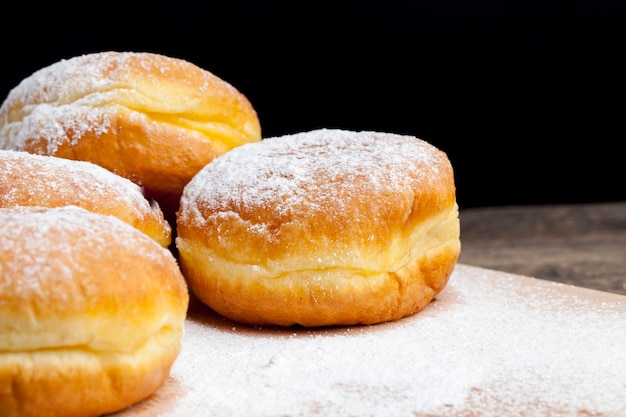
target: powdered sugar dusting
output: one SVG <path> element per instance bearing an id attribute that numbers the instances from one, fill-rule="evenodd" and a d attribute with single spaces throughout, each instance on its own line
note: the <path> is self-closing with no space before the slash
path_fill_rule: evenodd
<path id="1" fill-rule="evenodd" d="M 70 160 L 48 156 L 37 155 L 19 151 L 0 150 L 0 191 L 0 206 L 29 205 L 54 206 L 61 202 L 67 204 L 97 206 L 103 209 L 107 207 L 113 209 L 120 205 L 127 208 L 137 218 L 141 219 L 152 213 L 152 209 L 142 190 L 138 185 L 103 168 L 90 162 Z"/>
<path id="2" fill-rule="evenodd" d="M 157 396 L 152 415 L 173 417 L 193 415 L 214 416 L 349 416 L 446 416 L 450 417 L 553 416 L 626 416 L 626 297 L 604 293 L 458 264 L 448 285 L 435 301 L 418 314 L 395 322 L 372 326 L 317 329 L 280 329 L 252 328 L 233 324 L 205 310 L 196 311 L 187 321 L 183 350 L 171 373 L 181 390 L 171 409 L 159 409 Z"/>
<path id="3" fill-rule="evenodd" d="M 103 134 L 109 129 L 110 121 L 105 105 L 110 102 L 110 95 L 126 82 L 127 75 L 126 62 L 130 56 L 126 54 L 91 54 L 60 61 L 39 70 L 23 80 L 11 90 L 0 108 L 2 119 L 2 129 L 0 133 L 0 144 L 2 149 L 24 149 L 26 140 L 36 137 L 47 138 L 48 154 L 53 154 L 59 145 L 70 139 L 66 132 L 73 132 L 73 138 L 79 138 L 87 131 L 97 131 Z M 13 107 L 21 109 L 19 114 L 7 114 L 8 110 Z"/>
<path id="4" fill-rule="evenodd" d="M 248 102 L 234 87 L 211 73 L 184 60 L 152 53 L 109 51 L 83 55 L 61 60 L 39 70 L 24 79 L 12 89 L 0 107 L 0 149 L 24 150 L 30 141 L 43 139 L 47 148 L 36 148 L 37 153 L 55 154 L 59 146 L 70 141 L 78 141 L 88 132 L 96 138 L 108 133 L 123 110 L 140 113 L 148 117 L 159 114 L 166 117 L 176 114 L 181 118 L 192 116 L 192 124 L 207 118 L 210 124 L 215 122 L 215 105 L 207 106 L 204 101 L 223 96 L 224 101 L 237 97 L 245 107 Z"/>
<path id="5" fill-rule="evenodd" d="M 19 123 L 11 124 L 2 128 L 2 136 L 6 137 L 7 143 L 3 149 L 22 150 L 26 148 L 28 140 L 35 138 L 45 138 L 45 147 L 36 151 L 49 156 L 56 154 L 60 146 L 64 144 L 75 146 L 86 133 L 93 133 L 98 137 L 107 133 L 111 126 L 113 116 L 109 109 L 86 106 L 75 104 L 56 106 L 42 104 L 34 107 L 28 116 Z"/>
<path id="6" fill-rule="evenodd" d="M 19 294 L 25 291 L 36 290 L 41 279 L 58 280 L 70 279 L 85 272 L 74 269 L 78 266 L 72 260 L 77 259 L 85 253 L 94 254 L 111 251 L 114 244 L 117 250 L 132 250 L 140 263 L 141 256 L 161 262 L 167 250 L 146 235 L 129 225 L 114 217 L 93 213 L 75 206 L 49 208 L 24 206 L 0 209 L 0 276 L 7 278 L 0 280 L 0 295 L 9 291 L 1 286 L 6 285 L 13 287 L 10 294 Z M 143 248 L 131 245 L 141 240 L 147 241 Z M 23 285 L 22 289 L 15 290 L 16 285 Z M 148 247 L 155 250 L 144 250 Z"/>
<path id="7" fill-rule="evenodd" d="M 303 207 L 309 212 L 332 216 L 341 215 L 342 209 L 332 213 L 322 213 L 326 209 L 336 207 L 339 202 L 350 204 L 363 197 L 363 190 L 372 190 L 367 195 L 377 195 L 382 198 L 408 190 L 420 189 L 415 183 L 434 184 L 452 173 L 446 155 L 426 142 L 416 138 L 388 133 L 368 132 L 357 132 L 335 129 L 320 129 L 301 133 L 266 139 L 260 142 L 247 144 L 234 149 L 214 160 L 198 173 L 186 187 L 181 206 L 190 209 L 182 212 L 183 217 L 189 216 L 201 222 L 201 214 L 192 210 L 195 204 L 210 206 L 217 212 L 228 212 L 231 207 L 236 207 L 238 212 L 245 212 L 248 207 L 265 207 L 269 218 L 277 218 L 302 211 Z M 331 200 L 336 204 L 326 204 Z"/>

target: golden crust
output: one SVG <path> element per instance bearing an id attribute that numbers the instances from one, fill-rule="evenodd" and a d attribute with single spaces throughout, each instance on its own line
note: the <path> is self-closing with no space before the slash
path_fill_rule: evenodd
<path id="1" fill-rule="evenodd" d="M 393 134 L 323 129 L 265 140 L 260 143 L 245 145 L 215 160 L 198 173 L 185 189 L 178 214 L 176 243 L 183 271 L 192 290 L 202 301 L 222 315 L 241 322 L 260 325 L 293 325 L 316 326 L 359 323 L 368 324 L 397 319 L 420 310 L 445 286 L 460 253 L 459 223 L 452 166 L 444 152 L 417 138 Z"/>
<path id="2" fill-rule="evenodd" d="M 148 200 L 138 185 L 99 166 L 88 162 L 71 160 L 16 151 L 0 150 L 0 207 L 27 206 L 58 207 L 74 205 L 96 213 L 114 216 L 144 232 L 164 247 L 168 247 L 171 242 L 172 228 L 166 220 L 157 202 Z"/>
<path id="3" fill-rule="evenodd" d="M 178 355 L 180 346 L 157 334 L 154 340 L 149 341 L 144 347 L 131 354 L 95 354 L 88 351 L 68 350 L 14 353 L 2 353 L 0 360 L 0 412 L 3 417 L 94 417 L 124 409 L 148 397 L 162 386 L 168 376 L 172 364 Z"/>
<path id="4" fill-rule="evenodd" d="M 119 410 L 148 397 L 161 386 L 180 350 L 189 297 L 185 281 L 172 254 L 143 233 L 116 218 L 94 213 L 72 206 L 58 208 L 18 207 L 0 209 L 0 401 L 0 416 L 95 416 Z"/>
<path id="5" fill-rule="evenodd" d="M 261 140 L 260 124 L 256 112 L 246 97 L 219 77 L 184 60 L 151 53 L 109 51 L 79 56 L 57 62 L 34 73 L 12 90 L 0 108 L 0 148 L 17 150 L 93 162 L 137 183 L 164 205 L 176 206 L 184 185 L 209 161 L 238 145 Z"/>

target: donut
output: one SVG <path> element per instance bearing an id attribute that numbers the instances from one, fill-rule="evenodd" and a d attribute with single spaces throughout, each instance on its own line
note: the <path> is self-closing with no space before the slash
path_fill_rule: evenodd
<path id="1" fill-rule="evenodd" d="M 260 124 L 256 112 L 247 98 L 230 84 L 210 72 L 182 59 L 146 52 L 104 51 L 63 59 L 39 70 L 23 80 L 10 91 L 0 107 L 0 149 L 22 150 L 33 153 L 91 162 L 104 167 L 144 187 L 148 195 L 159 201 L 166 216 L 177 209 L 182 189 L 198 170 L 215 157 L 239 145 L 261 140 Z"/>
<path id="2" fill-rule="evenodd" d="M 114 217 L 91 212 L 75 206 L 49 207 L 18 206 L 0 209 L 0 358 L 0 414 L 4 417 L 90 417 L 121 410 L 148 397 L 161 387 L 180 351 L 189 296 L 184 278 L 171 252 L 137 229 Z"/>
<path id="3" fill-rule="evenodd" d="M 267 139 L 236 148 L 207 164 L 185 187 L 177 217 L 177 236 L 175 240 L 181 267 L 191 291 L 206 305 L 226 318 L 245 324 L 264 326 L 320 326 L 372 324 L 396 320 L 422 310 L 444 288 L 456 264 L 460 251 L 460 228 L 453 169 L 446 154 L 427 142 L 413 136 L 381 132 L 334 129 L 317 129 Z"/>
<path id="4" fill-rule="evenodd" d="M 172 229 L 156 201 L 147 199 L 143 191 L 138 185 L 99 166 L 85 161 L 78 161 L 11 150 L 0 150 L 0 207 L 29 206 L 56 207 L 74 205 L 96 213 L 114 216 L 137 228 L 165 247 L 170 246 L 172 239 Z"/>

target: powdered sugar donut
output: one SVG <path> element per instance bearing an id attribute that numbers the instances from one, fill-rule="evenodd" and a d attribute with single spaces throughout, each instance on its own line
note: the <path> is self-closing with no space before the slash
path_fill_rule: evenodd
<path id="1" fill-rule="evenodd" d="M 183 271 L 193 292 L 206 304 L 222 315 L 239 322 L 257 325 L 310 326 L 369 324 L 393 320 L 412 314 L 426 306 L 445 286 L 460 254 L 459 223 L 452 166 L 445 153 L 416 137 L 387 133 L 322 129 L 267 139 L 234 149 L 211 162 L 196 175 L 185 188 L 177 218 L 178 235 L 176 242 Z"/>
<path id="2" fill-rule="evenodd" d="M 153 394 L 164 382 L 180 351 L 189 297 L 185 281 L 171 252 L 143 233 L 117 218 L 87 211 L 75 206 L 57 208 L 27 207 L 0 208 L 0 415 L 8 417 L 71 416 L 93 417 L 123 409 Z"/>
<path id="3" fill-rule="evenodd" d="M 59 61 L 32 74 L 11 90 L 0 108 L 0 149 L 10 149 L 91 162 L 104 167 L 143 186 L 149 195 L 159 201 L 166 215 L 176 209 L 182 188 L 200 168 L 217 156 L 241 144 L 261 140 L 260 125 L 255 110 L 244 95 L 219 77 L 184 60 L 151 53 L 107 51 L 79 56 Z"/>
<path id="4" fill-rule="evenodd" d="M 170 246 L 172 233 L 171 225 L 167 222 L 157 202 L 147 199 L 143 191 L 138 185 L 99 166 L 88 162 L 38 155 L 20 151 L 0 150 L 0 207 L 27 206 L 57 207 L 74 205 L 97 213 L 114 216 L 140 230 L 165 247 Z"/>

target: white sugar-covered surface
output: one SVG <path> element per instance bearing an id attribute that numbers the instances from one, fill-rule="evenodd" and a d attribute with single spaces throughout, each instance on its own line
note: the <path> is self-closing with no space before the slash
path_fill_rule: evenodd
<path id="1" fill-rule="evenodd" d="M 116 416 L 431 416 L 471 417 L 520 416 L 626 416 L 626 297 L 512 274 L 459 264 L 446 287 L 428 307 L 412 316 L 395 322 L 369 326 L 310 329 L 246 327 L 219 317 L 201 304 L 191 303 L 182 350 L 165 385 L 153 396 Z"/>

